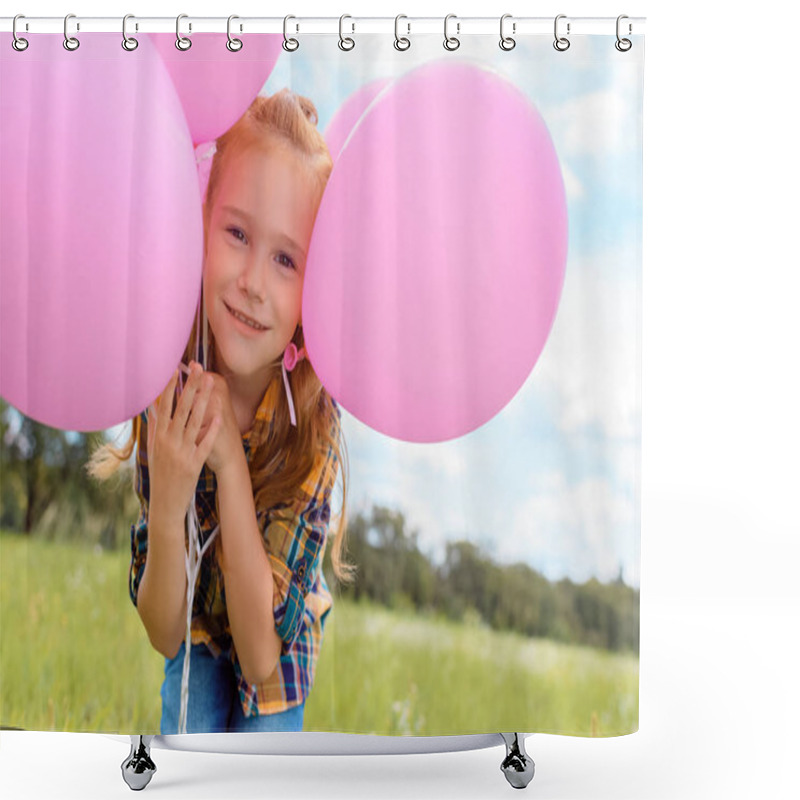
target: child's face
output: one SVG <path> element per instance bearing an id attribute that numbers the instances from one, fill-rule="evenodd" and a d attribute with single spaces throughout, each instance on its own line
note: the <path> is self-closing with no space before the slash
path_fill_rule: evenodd
<path id="1" fill-rule="evenodd" d="M 296 155 L 281 147 L 269 153 L 251 148 L 232 156 L 219 183 L 208 225 L 203 280 L 205 310 L 214 335 L 221 372 L 260 380 L 269 377 L 269 364 L 281 357 L 301 320 L 302 294 L 306 257 L 318 205 L 317 193 Z M 263 327 L 254 328 L 236 318 L 234 311 L 249 317 Z"/>

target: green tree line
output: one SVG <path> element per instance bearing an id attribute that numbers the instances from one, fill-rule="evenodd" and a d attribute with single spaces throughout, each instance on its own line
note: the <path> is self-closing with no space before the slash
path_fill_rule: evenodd
<path id="1" fill-rule="evenodd" d="M 625 584 L 621 576 L 607 585 L 593 578 L 583 583 L 576 583 L 566 578 L 553 583 L 525 563 L 506 565 L 497 564 L 475 544 L 465 540 L 446 542 L 444 561 L 438 565 L 419 550 L 417 531 L 408 531 L 402 512 L 374 505 L 369 516 L 360 514 L 347 521 L 347 559 L 358 567 L 354 584 L 341 585 L 336 582 L 328 550 L 324 566 L 327 583 L 339 594 L 357 601 L 363 597 L 391 608 L 410 607 L 421 613 L 442 614 L 452 620 L 478 620 L 494 629 L 514 631 L 526 635 L 639 654 L 639 591 Z"/>
<path id="2" fill-rule="evenodd" d="M 618 651 L 639 651 L 639 592 L 619 579 L 606 585 L 594 579 L 578 584 L 566 578 L 553 583 L 525 563 L 500 565 L 471 541 L 447 541 L 442 564 L 420 551 L 417 531 L 409 531 L 403 512 L 376 506 L 369 513 L 347 518 L 347 558 L 358 567 L 354 584 L 337 584 L 327 548 L 324 569 L 329 586 L 342 596 L 358 600 L 362 598 L 390 608 L 405 608 L 428 614 L 440 614 L 453 620 L 478 621 L 492 628 Z M 121 469 L 116 478 L 101 484 L 89 478 L 84 468 L 92 451 L 106 438 L 103 432 L 85 434 L 50 428 L 20 414 L 0 398 L 0 527 L 48 540 L 75 540 L 107 549 L 130 548 L 130 528 L 139 515 L 139 504 L 132 487 L 132 469 Z"/>

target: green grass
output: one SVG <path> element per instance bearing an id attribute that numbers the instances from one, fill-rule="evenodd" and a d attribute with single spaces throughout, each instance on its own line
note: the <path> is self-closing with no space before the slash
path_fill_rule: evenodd
<path id="1" fill-rule="evenodd" d="M 454 735 L 500 731 L 517 731 L 606 736 L 630 733 L 638 729 L 638 658 L 493 631 L 480 625 L 457 623 L 336 599 L 327 623 L 313 691 L 306 704 L 305 730 L 404 735 Z M 163 659 L 152 647 L 127 592 L 128 552 L 108 553 L 75 545 L 47 543 L 12 534 L 0 534 L 0 725 L 35 730 L 158 733 Z"/>

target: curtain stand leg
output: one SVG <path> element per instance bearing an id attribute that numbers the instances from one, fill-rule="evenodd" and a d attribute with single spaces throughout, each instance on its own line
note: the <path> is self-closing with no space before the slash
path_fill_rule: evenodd
<path id="1" fill-rule="evenodd" d="M 522 789 L 528 785 L 534 776 L 535 766 L 533 761 L 525 751 L 523 735 L 517 733 L 500 733 L 506 746 L 506 756 L 500 767 L 510 785 L 515 788 Z"/>
<path id="2" fill-rule="evenodd" d="M 142 790 L 147 786 L 156 770 L 156 766 L 150 756 L 150 746 L 153 736 L 137 735 L 131 735 L 131 748 L 130 753 L 121 766 L 123 779 L 132 790 Z"/>

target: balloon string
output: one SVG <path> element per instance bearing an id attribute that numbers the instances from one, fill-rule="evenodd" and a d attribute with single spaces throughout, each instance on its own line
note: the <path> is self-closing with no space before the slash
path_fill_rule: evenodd
<path id="1" fill-rule="evenodd" d="M 199 523 L 194 500 L 188 510 L 187 518 L 189 538 L 188 547 L 184 554 L 184 560 L 187 579 L 187 607 L 186 618 L 185 651 L 181 683 L 181 702 L 178 733 L 187 733 L 191 641 L 191 625 L 195 587 L 202 560 L 209 547 L 219 532 L 219 524 L 215 527 L 201 549 L 199 545 Z M 199 357 L 201 349 L 203 354 L 202 363 L 204 370 L 207 364 L 208 344 L 208 321 L 201 295 L 196 314 L 196 320 L 198 322 L 202 311 L 202 326 L 199 331 L 200 335 L 195 341 L 195 360 L 200 361 Z M 189 368 L 181 364 L 182 371 L 189 373 Z"/>
<path id="2" fill-rule="evenodd" d="M 202 330 L 203 365 L 204 369 L 208 369 L 208 321 L 203 301 L 201 297 L 203 323 Z"/>
<path id="3" fill-rule="evenodd" d="M 292 395 L 289 383 L 286 369 L 284 364 L 282 362 L 282 369 L 283 379 L 287 395 L 289 405 L 291 424 L 296 427 L 296 418 Z"/>
<path id="4" fill-rule="evenodd" d="M 178 733 L 186 733 L 188 706 L 191 644 L 191 624 L 195 586 L 202 559 L 211 544 L 219 532 L 219 525 L 216 526 L 202 548 L 199 545 L 199 525 L 195 506 L 193 501 L 187 515 L 189 538 L 188 548 L 185 554 L 185 567 L 187 579 L 187 611 L 186 620 L 185 651 L 181 684 L 181 703 Z"/>
<path id="5" fill-rule="evenodd" d="M 196 312 L 195 322 L 196 324 L 195 349 L 195 361 L 200 361 L 199 355 L 200 353 L 200 336 L 202 329 L 200 328 L 201 316 L 202 297 L 201 295 Z M 203 312 L 203 322 L 205 316 Z M 205 364 L 204 360 L 203 364 Z"/>
<path id="6" fill-rule="evenodd" d="M 195 587 L 202 559 L 220 529 L 218 524 L 201 549 L 199 545 L 199 523 L 194 500 L 188 509 L 187 518 L 189 538 L 188 547 L 184 554 L 184 561 L 187 580 L 187 600 L 185 650 L 181 684 L 181 702 L 178 733 L 187 733 L 191 641 L 191 625 Z M 201 295 L 196 312 L 195 322 L 199 323 L 202 312 L 202 327 L 198 324 L 196 329 L 200 335 L 195 337 L 195 346 L 194 351 L 195 361 L 200 361 L 201 347 L 203 354 L 202 362 L 204 369 L 207 362 L 208 321 Z M 181 363 L 181 370 L 188 374 L 190 369 Z"/>

